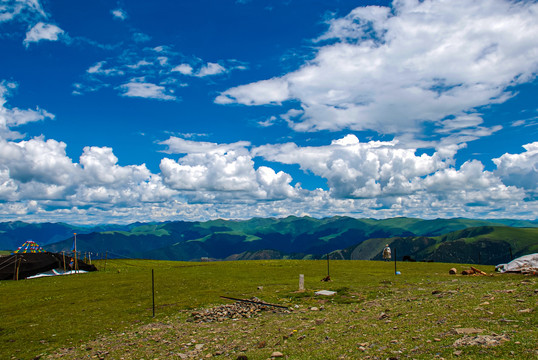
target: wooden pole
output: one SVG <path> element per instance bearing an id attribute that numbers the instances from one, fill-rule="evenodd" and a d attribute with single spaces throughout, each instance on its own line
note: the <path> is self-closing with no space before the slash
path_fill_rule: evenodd
<path id="1" fill-rule="evenodd" d="M 74 269 L 76 273 L 78 269 L 77 249 L 76 236 L 78 234 L 74 233 L 74 251 L 75 255 L 74 262 Z"/>
<path id="2" fill-rule="evenodd" d="M 22 259 L 23 258 L 19 258 L 18 263 L 17 261 L 16 275 L 16 279 L 18 282 L 19 278 L 20 264 L 21 264 L 22 260 Z"/>
<path id="3" fill-rule="evenodd" d="M 155 299 L 154 282 L 154 271 L 152 268 L 152 301 L 153 317 L 155 317 Z"/>
<path id="4" fill-rule="evenodd" d="M 63 269 L 65 273 L 66 271 L 65 256 L 65 251 L 62 251 L 63 261 Z"/>
<path id="5" fill-rule="evenodd" d="M 329 253 L 327 253 L 327 276 L 330 277 L 330 272 L 329 257 Z"/>
<path id="6" fill-rule="evenodd" d="M 396 275 L 397 272 L 397 253 L 395 248 L 394 250 L 394 270 Z"/>
<path id="7" fill-rule="evenodd" d="M 255 301 L 244 299 L 234 298 L 232 297 L 220 296 L 221 298 L 238 301 L 243 302 L 251 303 L 265 306 L 269 306 L 287 309 L 289 309 L 289 307 L 280 305 L 273 304 L 262 302 Z"/>
<path id="8" fill-rule="evenodd" d="M 18 272 L 17 267 L 18 259 L 18 255 L 15 255 L 14 270 L 13 276 L 13 280 L 18 280 Z"/>

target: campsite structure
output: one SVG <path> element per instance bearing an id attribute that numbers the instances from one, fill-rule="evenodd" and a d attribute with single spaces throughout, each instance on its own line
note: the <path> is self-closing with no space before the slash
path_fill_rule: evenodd
<path id="1" fill-rule="evenodd" d="M 11 279 L 15 280 L 24 279 L 38 274 L 47 272 L 55 269 L 62 270 L 57 272 L 57 274 L 65 273 L 68 270 L 76 270 L 69 268 L 70 257 L 60 253 L 41 252 L 37 253 L 21 253 L 14 254 L 0 258 L 0 280 L 7 280 Z M 77 270 L 88 271 L 97 271 L 95 265 L 88 264 L 79 260 Z"/>
<path id="2" fill-rule="evenodd" d="M 11 279 L 16 280 L 28 278 L 39 274 L 48 272 L 52 275 L 68 274 L 70 270 L 79 271 L 98 271 L 94 265 L 88 264 L 80 260 L 73 262 L 73 258 L 62 253 L 55 253 L 47 252 L 34 241 L 28 240 L 10 255 L 0 258 L 0 280 L 6 280 Z M 76 259 L 76 252 L 73 257 Z"/>

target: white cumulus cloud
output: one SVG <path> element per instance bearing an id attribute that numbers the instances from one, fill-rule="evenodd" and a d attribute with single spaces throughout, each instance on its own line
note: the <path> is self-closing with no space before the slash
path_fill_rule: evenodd
<path id="1" fill-rule="evenodd" d="M 115 19 L 124 20 L 126 20 L 128 16 L 126 12 L 123 10 L 119 8 L 111 11 L 111 13 Z"/>
<path id="2" fill-rule="evenodd" d="M 357 130 L 372 130 L 382 133 L 417 132 L 423 122 L 433 122 L 446 131 L 462 126 L 477 126 L 478 118 L 462 120 L 478 107 L 504 101 L 511 96 L 510 86 L 533 80 L 538 69 L 538 23 L 538 3 L 527 1 L 483 0 L 470 2 L 465 0 L 432 0 L 428 1 L 395 1 L 391 8 L 371 6 L 357 8 L 346 16 L 329 21 L 329 30 L 318 39 L 320 47 L 314 58 L 295 71 L 280 77 L 231 88 L 221 93 L 214 101 L 220 104 L 237 103 L 246 105 L 279 104 L 287 100 L 298 100 L 303 115 L 289 124 L 296 130 L 303 131 L 352 129 Z"/>
<path id="3" fill-rule="evenodd" d="M 10 21 L 18 17 L 23 18 L 23 20 L 29 21 L 33 18 L 37 17 L 42 18 L 47 17 L 39 1 L 37 0 L 3 0 L 0 4 L 0 22 L 5 22 Z"/>
<path id="4" fill-rule="evenodd" d="M 185 63 L 183 64 L 178 65 L 171 70 L 173 72 L 179 72 L 182 74 L 186 75 L 190 75 L 193 73 L 193 69 L 191 65 Z"/>
<path id="5" fill-rule="evenodd" d="M 188 140 L 173 136 L 166 140 L 159 143 L 165 145 L 169 148 L 164 152 L 168 153 L 179 154 L 188 154 L 211 153 L 218 153 L 223 154 L 229 151 L 243 151 L 246 147 L 250 146 L 250 142 L 242 141 L 230 144 L 221 144 Z"/>
<path id="6" fill-rule="evenodd" d="M 309 171 L 326 179 L 332 195 L 338 198 L 374 198 L 380 196 L 410 194 L 420 190 L 421 178 L 447 167 L 450 162 L 437 154 L 430 156 L 426 154 L 416 155 L 416 149 L 407 149 L 397 147 L 395 142 L 389 142 L 371 141 L 367 143 L 361 143 L 355 135 L 349 135 L 341 139 L 333 141 L 330 145 L 314 147 L 300 147 L 292 143 L 260 146 L 253 150 L 254 154 L 263 157 L 268 160 L 288 164 L 299 164 L 304 171 Z"/>
<path id="7" fill-rule="evenodd" d="M 3 144 L 2 155 L 5 159 L 5 163 L 10 163 L 10 173 L 13 178 L 23 182 L 31 181 L 35 181 L 54 184 L 69 184 L 76 176 L 77 166 L 65 155 L 66 144 L 52 139 L 45 140 L 41 137 L 26 141 L 22 141 L 17 143 L 8 142 Z M 5 158 L 11 157 L 10 162 Z M 7 157 L 6 150 L 9 154 Z"/>
<path id="8" fill-rule="evenodd" d="M 129 97 L 137 97 L 154 99 L 165 100 L 176 100 L 176 96 L 167 93 L 167 89 L 163 86 L 158 85 L 151 83 L 141 82 L 134 80 L 129 81 L 131 82 L 121 85 L 120 88 L 122 91 L 122 96 Z"/>
<path id="9" fill-rule="evenodd" d="M 80 164 L 83 168 L 87 183 L 107 184 L 113 186 L 123 184 L 129 181 L 139 182 L 149 177 L 151 172 L 143 165 L 139 166 L 128 166 L 124 167 L 117 165 L 118 158 L 113 153 L 112 149 L 108 147 L 85 147 L 80 158 Z"/>
<path id="10" fill-rule="evenodd" d="M 37 42 L 44 40 L 53 41 L 57 41 L 62 34 L 64 34 L 64 30 L 55 25 L 51 24 L 47 24 L 42 22 L 39 22 L 28 31 L 25 38 L 23 42 L 27 48 L 30 43 Z"/>
<path id="11" fill-rule="evenodd" d="M 18 84 L 2 81 L 4 82 L 0 82 L 0 138 L 11 139 L 22 138 L 21 134 L 15 131 L 11 130 L 11 127 L 15 127 L 32 122 L 41 121 L 47 119 L 53 119 L 54 115 L 42 109 L 37 108 L 36 110 L 27 109 L 23 110 L 16 108 L 11 108 L 6 106 L 7 100 L 10 95 L 12 90 L 16 88 Z"/>
<path id="12" fill-rule="evenodd" d="M 237 103 L 247 105 L 280 104 L 284 101 L 290 98 L 289 82 L 284 79 L 278 78 L 260 81 L 256 83 L 241 86 L 227 90 L 218 96 L 215 100 L 216 103 L 221 104 L 226 104 Z"/>
<path id="13" fill-rule="evenodd" d="M 212 199 L 226 197 L 230 197 L 229 192 L 233 192 L 236 198 L 268 199 L 283 198 L 296 195 L 296 190 L 289 184 L 292 180 L 291 176 L 283 172 L 276 173 L 273 169 L 263 166 L 256 169 L 252 156 L 246 147 L 250 144 L 246 142 L 240 142 L 232 144 L 220 144 L 204 142 L 197 142 L 176 138 L 172 138 L 162 143 L 169 146 L 171 152 L 188 154 L 175 161 L 166 157 L 161 160 L 160 168 L 164 183 L 174 190 L 185 191 L 196 191 L 198 199 Z M 202 192 L 211 192 L 206 195 Z"/>
<path id="14" fill-rule="evenodd" d="M 507 153 L 498 158 L 493 159 L 493 161 L 497 167 L 495 174 L 499 176 L 505 184 L 517 186 L 530 191 L 534 194 L 534 196 L 538 195 L 538 142 L 534 142 L 523 146 L 525 151 L 519 154 L 511 154 Z"/>
<path id="15" fill-rule="evenodd" d="M 199 71 L 197 72 L 196 76 L 198 77 L 202 77 L 215 75 L 227 72 L 227 70 L 221 65 L 217 63 L 208 62 L 208 63 L 201 67 Z"/>

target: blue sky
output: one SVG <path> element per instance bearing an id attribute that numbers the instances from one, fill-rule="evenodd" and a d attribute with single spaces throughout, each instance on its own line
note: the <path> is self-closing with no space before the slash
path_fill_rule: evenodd
<path id="1" fill-rule="evenodd" d="M 537 114 L 538 6 L 536 1 L 477 0 L 383 1 L 275 1 L 263 0 L 225 1 L 78 1 L 2 0 L 0 8 L 0 220 L 49 221 L 83 224 L 146 221 L 232 219 L 291 215 L 323 217 L 335 215 L 381 218 L 399 216 L 537 219 L 538 207 L 538 118 Z"/>

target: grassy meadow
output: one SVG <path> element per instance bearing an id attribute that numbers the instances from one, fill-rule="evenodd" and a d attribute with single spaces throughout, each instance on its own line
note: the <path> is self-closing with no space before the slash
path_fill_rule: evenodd
<path id="1" fill-rule="evenodd" d="M 240 354 L 252 359 L 268 359 L 276 350 L 290 359 L 421 359 L 442 358 L 488 359 L 507 358 L 530 359 L 538 357 L 538 278 L 534 276 L 499 274 L 492 276 L 448 275 L 449 268 L 468 269 L 467 265 L 434 263 L 398 263 L 399 276 L 394 275 L 394 263 L 367 261 L 330 261 L 331 282 L 320 282 L 327 274 L 327 261 L 308 261 L 280 260 L 194 263 L 144 260 L 110 260 L 106 263 L 97 261 L 99 272 L 69 276 L 0 282 L 0 359 L 194 359 L 209 358 L 236 359 Z M 259 317 L 211 323 L 190 322 L 192 310 L 232 303 L 219 296 L 246 298 L 256 296 L 265 302 L 289 306 L 294 310 L 289 313 L 262 312 Z M 154 268 L 156 316 L 152 317 L 151 270 Z M 315 296 L 314 291 L 322 289 L 338 291 L 336 296 Z M 298 292 L 299 274 L 304 274 L 306 291 Z M 481 270 L 492 273 L 493 266 L 478 266 Z"/>

